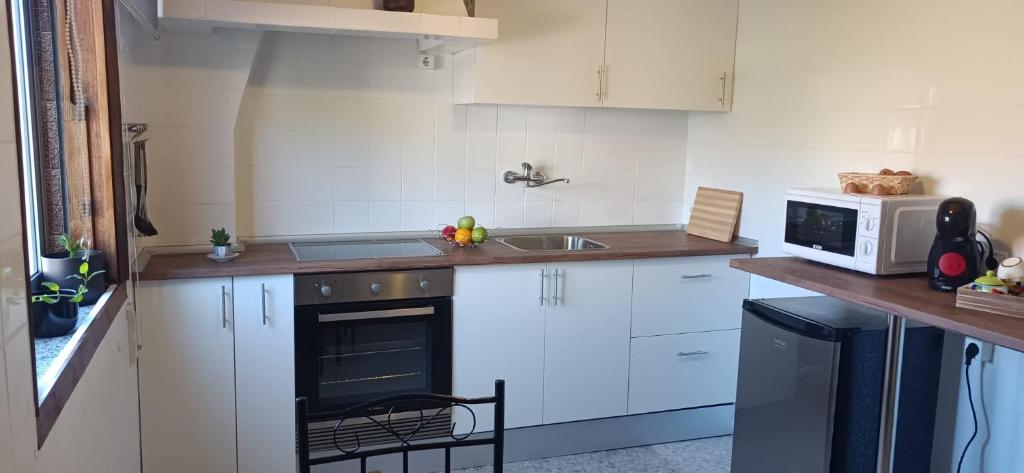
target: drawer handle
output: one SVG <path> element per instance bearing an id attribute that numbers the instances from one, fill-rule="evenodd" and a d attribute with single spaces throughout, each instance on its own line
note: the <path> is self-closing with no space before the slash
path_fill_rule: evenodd
<path id="1" fill-rule="evenodd" d="M 678 357 L 683 358 L 695 356 L 702 356 L 710 354 L 708 351 L 700 350 L 689 352 L 679 352 L 675 355 Z"/>
<path id="2" fill-rule="evenodd" d="M 711 274 L 703 273 L 702 274 L 684 275 L 681 276 L 682 279 L 702 279 L 711 278 L 712 276 Z"/>

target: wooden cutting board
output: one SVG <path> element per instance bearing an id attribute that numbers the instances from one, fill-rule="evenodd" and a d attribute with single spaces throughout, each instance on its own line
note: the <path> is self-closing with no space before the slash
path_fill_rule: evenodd
<path id="1" fill-rule="evenodd" d="M 697 192 L 690 219 L 687 229 L 687 233 L 723 242 L 732 242 L 737 229 L 737 224 L 741 209 L 743 194 L 739 192 L 705 187 L 700 187 Z"/>

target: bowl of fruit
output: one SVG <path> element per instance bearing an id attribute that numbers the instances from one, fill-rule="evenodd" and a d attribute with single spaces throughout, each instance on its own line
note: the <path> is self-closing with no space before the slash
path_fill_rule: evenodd
<path id="1" fill-rule="evenodd" d="M 475 219 L 471 216 L 464 216 L 458 220 L 457 225 L 445 225 L 438 232 L 439 237 L 457 247 L 466 248 L 474 247 L 487 241 L 490 235 L 485 227 L 476 225 Z"/>

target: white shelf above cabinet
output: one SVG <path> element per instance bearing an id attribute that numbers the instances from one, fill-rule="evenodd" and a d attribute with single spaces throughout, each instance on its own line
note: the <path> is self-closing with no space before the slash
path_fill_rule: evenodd
<path id="1" fill-rule="evenodd" d="M 158 19 L 162 28 L 187 29 L 219 27 L 273 31 L 282 31 L 364 36 L 394 37 L 418 39 L 420 51 L 440 54 L 459 52 L 498 38 L 498 19 L 483 18 L 310 5 L 231 0 L 161 0 Z"/>

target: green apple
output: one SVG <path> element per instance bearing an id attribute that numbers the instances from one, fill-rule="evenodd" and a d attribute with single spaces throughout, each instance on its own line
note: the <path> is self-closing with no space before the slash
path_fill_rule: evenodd
<path id="1" fill-rule="evenodd" d="M 484 242 L 488 239 L 488 233 L 485 227 L 480 226 L 476 227 L 472 230 L 472 241 L 477 244 L 480 244 Z"/>
<path id="2" fill-rule="evenodd" d="M 472 230 L 475 225 L 475 219 L 471 216 L 464 216 L 458 220 L 457 224 L 459 229 L 467 229 Z"/>

